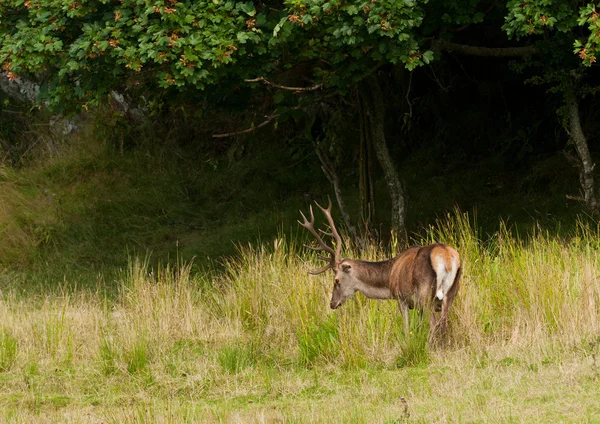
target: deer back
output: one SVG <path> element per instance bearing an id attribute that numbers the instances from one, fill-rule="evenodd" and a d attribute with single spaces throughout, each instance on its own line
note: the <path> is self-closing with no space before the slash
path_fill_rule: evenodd
<path id="1" fill-rule="evenodd" d="M 402 253 L 395 258 L 390 277 L 390 288 L 393 295 L 407 301 L 412 308 L 415 302 L 423 304 L 430 301 L 435 296 L 436 282 L 436 273 L 432 265 L 432 255 L 443 255 L 448 246 L 441 244 L 434 244 L 422 247 L 418 246 L 412 247 Z"/>

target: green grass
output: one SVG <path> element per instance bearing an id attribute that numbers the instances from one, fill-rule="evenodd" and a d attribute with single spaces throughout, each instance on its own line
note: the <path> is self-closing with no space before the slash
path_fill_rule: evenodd
<path id="1" fill-rule="evenodd" d="M 335 312 L 327 308 L 331 287 L 330 276 L 309 276 L 315 257 L 292 240 L 279 237 L 277 242 L 241 248 L 238 255 L 225 262 L 223 273 L 200 274 L 187 262 L 150 269 L 147 259 L 135 259 L 117 276 L 118 295 L 108 299 L 101 291 L 83 290 L 48 294 L 43 300 L 23 297 L 16 291 L 5 292 L 0 302 L 0 320 L 4 324 L 0 344 L 1 420 L 9 422 L 334 422 L 394 423 L 401 422 L 594 422 L 599 415 L 600 377 L 600 289 L 596 280 L 600 264 L 597 248 L 600 230 L 583 225 L 567 240 L 542 232 L 520 239 L 505 228 L 485 242 L 479 239 L 468 216 L 457 212 L 422 234 L 423 241 L 436 239 L 454 244 L 462 254 L 464 264 L 463 284 L 451 312 L 449 344 L 444 350 L 427 345 L 427 316 L 421 323 L 417 313 L 411 313 L 411 336 L 405 338 L 401 316 L 394 302 L 368 300 L 359 294 Z M 363 255 L 374 259 L 388 254 L 375 247 Z"/>
<path id="2" fill-rule="evenodd" d="M 339 349 L 339 333 L 335 315 L 331 315 L 324 320 L 317 322 L 309 321 L 305 327 L 301 329 L 297 335 L 300 361 L 305 366 L 314 364 L 318 359 L 333 360 L 340 354 Z"/>
<path id="3" fill-rule="evenodd" d="M 18 346 L 17 339 L 7 332 L 5 331 L 0 334 L 0 372 L 4 372 L 9 371 L 15 362 L 17 357 L 18 350 Z"/>
<path id="4" fill-rule="evenodd" d="M 256 364 L 256 357 L 252 346 L 233 345 L 231 346 L 226 346 L 221 349 L 218 354 L 218 362 L 225 372 L 238 373 Z"/>

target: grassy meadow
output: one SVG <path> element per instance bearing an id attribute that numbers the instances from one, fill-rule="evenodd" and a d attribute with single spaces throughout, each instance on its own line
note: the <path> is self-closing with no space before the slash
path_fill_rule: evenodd
<path id="1" fill-rule="evenodd" d="M 451 313 L 449 346 L 443 350 L 427 347 L 425 326 L 411 313 L 412 335 L 405 339 L 400 315 L 394 302 L 367 300 L 359 294 L 336 312 L 327 309 L 331 286 L 330 275 L 308 276 L 317 261 L 293 239 L 282 237 L 262 244 L 240 247 L 237 255 L 226 261 L 221 272 L 195 272 L 190 263 L 175 260 L 171 265 L 151 268 L 146 260 L 134 257 L 116 279 L 117 294 L 109 297 L 102 289 L 102 275 L 98 276 L 98 288 L 73 289 L 75 281 L 50 292 L 29 297 L 4 288 L 0 302 L 0 420 L 4 422 L 38 423 L 303 422 L 403 423 L 408 422 L 600 422 L 600 258 L 597 252 L 600 230 L 581 224 L 569 238 L 557 238 L 541 230 L 523 239 L 503 227 L 484 243 L 467 215 L 456 212 L 422 233 L 421 242 L 437 240 L 454 244 L 462 254 L 464 265 L 462 286 Z M 393 253 L 374 247 L 362 257 L 376 259 Z"/>

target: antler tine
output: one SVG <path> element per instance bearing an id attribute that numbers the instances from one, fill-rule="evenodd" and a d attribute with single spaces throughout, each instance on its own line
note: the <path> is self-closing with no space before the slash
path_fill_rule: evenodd
<path id="1" fill-rule="evenodd" d="M 331 263 L 318 270 L 308 272 L 312 275 L 317 275 L 322 273 L 332 268 L 332 267 Z"/>
<path id="2" fill-rule="evenodd" d="M 328 221 L 331 229 L 331 233 L 322 232 L 325 234 L 333 236 L 335 239 L 337 244 L 335 254 L 335 260 L 337 264 L 341 259 L 342 240 L 336 228 L 331 214 L 332 204 L 330 197 L 328 196 L 328 208 L 323 208 L 319 203 L 315 201 L 316 204 L 322 211 L 325 214 Z"/>
<path id="3" fill-rule="evenodd" d="M 324 260 L 328 260 L 329 264 L 323 268 L 319 270 L 310 272 L 311 274 L 316 275 L 326 271 L 328 269 L 334 269 L 337 263 L 339 256 L 333 249 L 333 248 L 327 245 L 319 234 L 314 227 L 314 216 L 312 204 L 309 209 L 310 213 L 310 220 L 306 218 L 305 214 L 301 210 L 300 213 L 304 222 L 298 221 L 298 223 L 308 230 L 315 238 L 319 245 L 318 247 L 306 246 L 308 248 L 314 251 L 321 251 L 329 253 L 331 257 L 327 257 L 322 255 L 318 255 L 318 258 Z"/>
<path id="4" fill-rule="evenodd" d="M 300 213 L 303 218 L 304 222 L 298 221 L 300 225 L 307 229 L 316 239 L 320 246 L 316 248 L 311 246 L 306 246 L 316 251 L 325 251 L 331 254 L 335 254 L 334 250 L 329 246 L 325 243 L 314 227 L 314 214 L 311 205 L 310 207 L 310 213 L 311 219 L 309 221 L 301 210 Z"/>

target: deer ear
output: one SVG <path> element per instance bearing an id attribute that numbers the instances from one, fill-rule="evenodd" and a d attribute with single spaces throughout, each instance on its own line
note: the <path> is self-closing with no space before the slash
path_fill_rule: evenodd
<path id="1" fill-rule="evenodd" d="M 344 272 L 348 272 L 351 268 L 352 267 L 348 264 L 342 264 L 342 271 Z"/>

